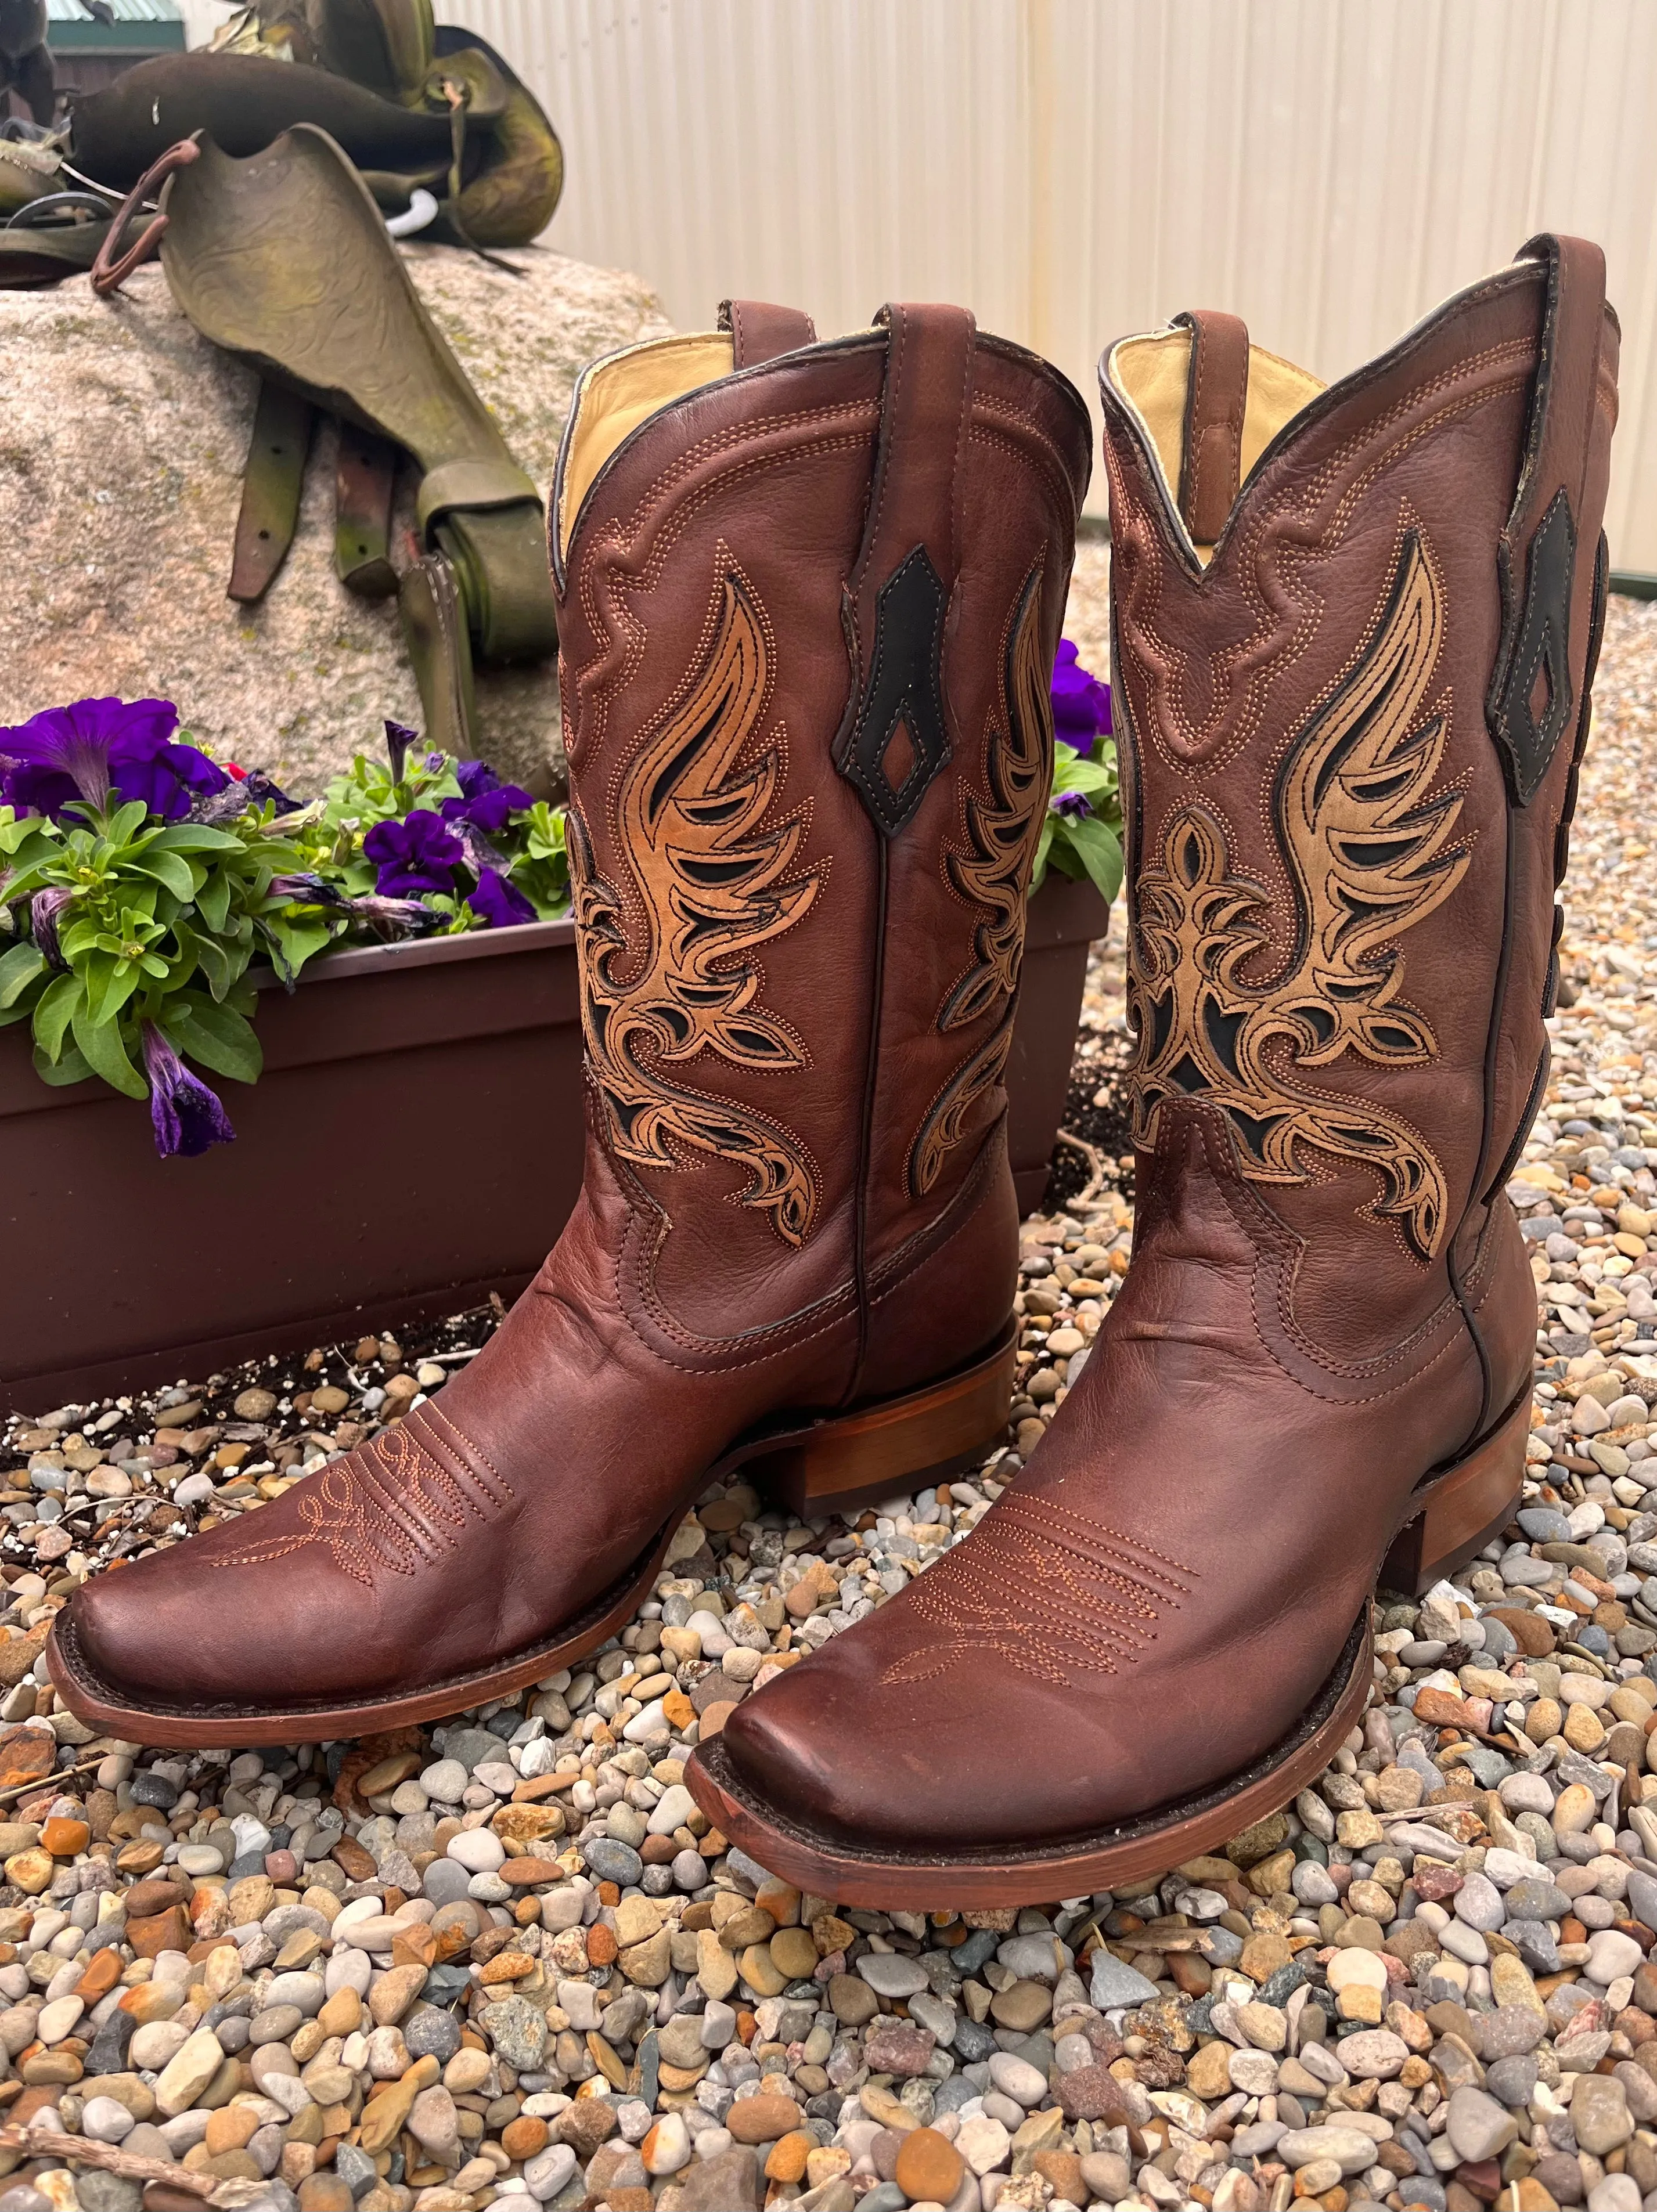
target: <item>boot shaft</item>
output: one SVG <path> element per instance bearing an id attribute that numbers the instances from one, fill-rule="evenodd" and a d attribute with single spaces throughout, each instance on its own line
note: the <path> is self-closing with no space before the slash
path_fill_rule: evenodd
<path id="1" fill-rule="evenodd" d="M 1605 583 L 1602 518 L 1616 399 L 1617 338 L 1597 248 L 1547 239 L 1508 270 L 1450 300 L 1384 356 L 1329 388 L 1250 343 L 1235 318 L 1201 316 L 1110 349 L 1100 365 L 1112 509 L 1116 682 L 1128 842 L 1136 1141 L 1148 1156 L 1188 1099 L 1224 1110 L 1240 1175 L 1297 1240 L 1294 1323 L 1331 1360 L 1381 1358 L 1475 1271 L 1482 1236 L 1544 1084 L 1556 911 Z"/>
<path id="2" fill-rule="evenodd" d="M 738 303 L 722 331 L 650 342 L 594 365 L 577 386 L 551 515 L 570 793 L 570 831 L 596 1138 L 631 1222 L 626 1293 L 667 1334 L 723 1343 L 764 1322 L 768 1337 L 851 1311 L 1007 1175 L 998 1127 L 1029 869 L 1049 792 L 1051 732 L 1048 692 L 1087 466 L 1087 422 L 1079 398 L 1056 372 L 948 308 L 892 308 L 871 331 L 819 345 L 804 318 Z"/>

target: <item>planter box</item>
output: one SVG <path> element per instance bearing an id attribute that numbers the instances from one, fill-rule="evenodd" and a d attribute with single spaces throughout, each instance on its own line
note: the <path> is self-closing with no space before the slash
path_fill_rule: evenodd
<path id="1" fill-rule="evenodd" d="M 259 1012 L 266 1071 L 257 1085 L 227 1089 L 239 1141 L 190 1161 L 157 1158 L 144 1108 L 94 1083 L 54 1091 L 35 1077 L 25 1028 L 0 1031 L 0 1244 L 6 1289 L 0 1327 L 0 1407 L 32 1411 L 203 1376 L 243 1359 L 435 1319 L 523 1287 L 557 1237 L 579 1190 L 582 1151 L 582 1042 L 573 923 L 564 921 L 392 947 L 351 949 L 316 963 L 291 997 L 271 988 Z M 1092 886 L 1052 877 L 1032 905 L 1020 1006 L 1008 1073 L 1011 1152 L 1021 1209 L 1039 1203 L 1066 1091 L 1090 940 L 1105 932 L 1109 913 Z"/>

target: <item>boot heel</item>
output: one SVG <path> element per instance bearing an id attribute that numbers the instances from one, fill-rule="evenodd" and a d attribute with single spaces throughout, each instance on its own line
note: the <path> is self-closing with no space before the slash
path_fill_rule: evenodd
<path id="1" fill-rule="evenodd" d="M 1418 1504 L 1413 1516 L 1395 1538 L 1378 1577 L 1381 1587 L 1418 1596 L 1476 1554 L 1513 1516 L 1520 1498 L 1532 1401 L 1528 1386 L 1498 1427 L 1460 1459 L 1426 1481 L 1417 1493 Z"/>
<path id="2" fill-rule="evenodd" d="M 793 1511 L 805 1518 L 817 1518 L 954 1475 L 973 1465 L 1002 1440 L 1010 1408 L 1015 1366 L 1015 1338 L 1010 1330 L 992 1352 L 957 1375 L 904 1396 L 819 1422 L 766 1443 L 744 1461 L 745 1475 L 759 1480 Z"/>

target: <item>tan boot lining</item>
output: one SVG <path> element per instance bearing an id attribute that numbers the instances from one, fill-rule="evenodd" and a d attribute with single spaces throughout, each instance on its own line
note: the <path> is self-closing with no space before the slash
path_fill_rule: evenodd
<path id="1" fill-rule="evenodd" d="M 1178 489 L 1181 475 L 1191 337 L 1189 329 L 1174 328 L 1123 340 L 1111 350 L 1106 370 L 1114 386 L 1137 414 L 1149 437 L 1168 489 L 1169 507 L 1178 514 Z M 1241 446 L 1241 478 L 1246 484 L 1264 451 L 1278 432 L 1325 387 L 1311 374 L 1257 346 L 1251 346 L 1248 387 Z M 1193 547 L 1204 566 L 1212 554 L 1212 546 Z"/>
<path id="2" fill-rule="evenodd" d="M 733 372 L 733 338 L 727 331 L 670 337 L 643 343 L 599 361 L 581 375 L 572 404 L 572 425 L 561 465 L 557 491 L 557 526 L 560 557 L 565 555 L 583 500 L 608 459 L 642 422 L 669 403 Z"/>

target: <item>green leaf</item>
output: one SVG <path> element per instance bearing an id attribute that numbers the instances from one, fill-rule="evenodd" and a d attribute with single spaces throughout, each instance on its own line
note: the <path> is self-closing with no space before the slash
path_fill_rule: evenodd
<path id="1" fill-rule="evenodd" d="M 1096 815 L 1079 821 L 1065 822 L 1062 836 L 1106 902 L 1113 900 L 1120 888 L 1123 873 L 1123 856 L 1119 841 L 1106 823 Z"/>
<path id="2" fill-rule="evenodd" d="M 82 978 L 73 974 L 58 976 L 43 993 L 34 1009 L 34 1034 L 37 1046 L 53 1061 L 62 1052 L 64 1037 L 77 1009 L 84 1003 L 84 987 Z"/>
<path id="3" fill-rule="evenodd" d="M 58 930 L 60 951 L 66 960 L 74 963 L 94 947 L 102 931 L 102 924 L 94 914 L 80 911 Z"/>
<path id="4" fill-rule="evenodd" d="M 54 864 L 61 860 L 61 853 L 49 852 L 43 855 L 29 860 L 29 864 L 6 876 L 0 888 L 8 904 L 27 897 L 46 884 L 62 880 L 63 871 Z"/>
<path id="5" fill-rule="evenodd" d="M 8 823 L 0 820 L 0 853 L 13 860 L 20 867 L 39 865 L 62 850 L 62 836 L 51 830 L 39 817 L 25 817 Z"/>
<path id="6" fill-rule="evenodd" d="M 246 953 L 239 963 L 231 951 L 214 938 L 202 937 L 196 941 L 196 951 L 200 969 L 214 1000 L 222 1000 L 241 967 L 246 965 Z"/>
<path id="7" fill-rule="evenodd" d="M 0 1010 L 10 1007 L 27 987 L 46 969 L 47 963 L 44 956 L 33 943 L 24 942 L 14 946 L 0 957 Z"/>
<path id="8" fill-rule="evenodd" d="M 222 933 L 228 921 L 231 888 L 231 880 L 222 871 L 216 869 L 209 874 L 194 896 L 196 908 L 206 929 L 216 934 Z"/>
<path id="9" fill-rule="evenodd" d="M 194 994 L 168 1008 L 162 1020 L 165 1030 L 179 1048 L 216 1073 L 249 1084 L 257 1080 L 263 1066 L 262 1050 L 251 1024 L 228 1006 L 210 1004 Z"/>
<path id="10" fill-rule="evenodd" d="M 108 1018 L 98 1022 L 88 1018 L 84 1009 L 76 1013 L 73 1024 L 75 1042 L 90 1069 L 116 1090 L 135 1098 L 144 1099 L 149 1095 L 147 1081 L 131 1066 L 118 1022 Z"/>
<path id="11" fill-rule="evenodd" d="M 1033 866 L 1030 887 L 1032 893 L 1040 889 L 1046 874 L 1050 856 L 1059 817 L 1050 811 L 1045 817 Z"/>
<path id="12" fill-rule="evenodd" d="M 293 912 L 279 909 L 259 918 L 259 926 L 266 939 L 277 975 L 290 987 L 308 961 L 331 945 L 337 932 L 337 923 L 312 914 L 302 921 Z"/>
<path id="13" fill-rule="evenodd" d="M 234 833 L 198 823 L 181 823 L 168 826 L 156 833 L 150 848 L 174 853 L 223 852 L 241 849 L 241 841 Z"/>
<path id="14" fill-rule="evenodd" d="M 175 853 L 158 849 L 148 852 L 129 863 L 133 868 L 155 878 L 183 902 L 188 904 L 198 894 L 197 873 L 182 856 Z"/>
<path id="15" fill-rule="evenodd" d="M 105 837 L 113 847 L 125 847 L 136 836 L 148 817 L 149 808 L 142 800 L 132 800 L 123 805 L 110 816 L 104 831 Z"/>
<path id="16" fill-rule="evenodd" d="M 55 1087 L 67 1086 L 89 1079 L 94 1071 L 79 1050 L 71 1045 L 57 1060 L 50 1060 L 37 1045 L 34 1054 L 34 1063 L 36 1073 L 44 1082 Z"/>
<path id="17" fill-rule="evenodd" d="M 82 1030 L 101 1031 L 113 1022 L 142 981 L 143 970 L 140 962 L 122 960 L 106 952 L 89 953 L 85 962 L 85 1011 L 76 1018 L 76 1035 L 90 1060 L 94 1058 L 82 1034 Z"/>

